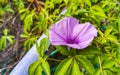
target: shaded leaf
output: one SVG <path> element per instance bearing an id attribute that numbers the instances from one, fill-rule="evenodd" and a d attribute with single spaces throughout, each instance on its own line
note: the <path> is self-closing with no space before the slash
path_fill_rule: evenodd
<path id="1" fill-rule="evenodd" d="M 77 53 L 80 55 L 87 55 L 85 56 L 89 55 L 100 54 L 100 50 L 95 46 L 90 46 L 86 48 L 78 51 Z"/>
<path id="2" fill-rule="evenodd" d="M 69 55 L 68 47 L 66 46 L 56 46 L 57 50 L 62 54 L 65 55 Z"/>

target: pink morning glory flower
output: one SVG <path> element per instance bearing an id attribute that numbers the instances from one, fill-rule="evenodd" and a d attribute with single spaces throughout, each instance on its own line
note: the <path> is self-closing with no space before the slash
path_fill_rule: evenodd
<path id="1" fill-rule="evenodd" d="M 95 27 L 90 23 L 89 22 L 81 24 L 79 24 L 79 20 L 76 19 L 72 17 L 66 17 L 61 20 L 57 22 L 51 27 L 49 33 L 50 31 L 49 35 L 50 37 L 50 41 L 52 45 L 65 45 L 69 47 L 71 47 L 77 49 L 82 49 L 88 46 L 90 43 L 94 38 L 95 37 L 97 36 L 97 31 Z"/>

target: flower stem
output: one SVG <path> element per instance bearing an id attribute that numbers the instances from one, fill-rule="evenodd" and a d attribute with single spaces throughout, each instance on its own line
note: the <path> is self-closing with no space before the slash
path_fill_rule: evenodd
<path id="1" fill-rule="evenodd" d="M 100 67 L 101 75 L 103 75 L 102 66 L 100 58 L 100 56 L 98 56 Z"/>

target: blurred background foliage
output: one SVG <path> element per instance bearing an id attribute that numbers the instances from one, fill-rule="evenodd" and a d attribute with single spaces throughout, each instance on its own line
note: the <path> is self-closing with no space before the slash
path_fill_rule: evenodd
<path id="1" fill-rule="evenodd" d="M 98 32 L 98 36 L 91 45 L 94 45 L 100 50 L 99 59 L 101 59 L 101 63 L 99 62 L 98 58 L 98 55 L 94 54 L 90 59 L 89 56 L 86 56 L 92 63 L 94 66 L 97 62 L 99 65 L 96 70 L 96 74 L 93 75 L 100 75 L 101 70 L 99 66 L 101 64 L 103 65 L 102 69 L 104 74 L 102 75 L 120 75 L 119 71 L 120 69 L 120 1 L 118 0 L 0 0 L 0 50 L 2 55 L 4 51 L 12 51 L 12 55 L 18 56 L 16 60 L 17 60 L 21 59 L 21 55 L 22 57 L 26 51 L 24 51 L 19 54 L 20 50 L 21 49 L 25 50 L 29 50 L 31 46 L 35 43 L 42 33 L 44 33 L 48 36 L 48 31 L 51 25 L 62 18 L 66 16 L 72 16 L 80 20 L 80 23 L 89 22 L 91 22 L 97 28 Z M 68 10 L 63 14 L 59 15 L 63 10 Z M 0 66 L 0 68 L 2 67 L 4 66 Z M 8 63 L 11 62 L 10 60 Z M 24 48 L 23 46 L 24 43 Z"/>

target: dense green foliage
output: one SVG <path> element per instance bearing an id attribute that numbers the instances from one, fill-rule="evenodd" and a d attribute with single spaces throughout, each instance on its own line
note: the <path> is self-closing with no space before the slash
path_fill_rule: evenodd
<path id="1" fill-rule="evenodd" d="M 54 75 L 94 75 L 119 75 L 120 73 L 119 74 L 120 66 L 119 68 L 120 60 L 120 20 L 119 22 L 120 16 L 120 5 L 118 1 L 116 0 L 100 0 L 102 1 L 96 0 L 70 0 L 72 1 L 66 0 L 60 0 L 54 1 L 56 0 L 49 0 L 51 1 L 46 1 L 46 4 L 50 2 L 51 4 L 50 9 L 46 10 L 51 12 L 51 8 L 53 13 L 52 16 L 53 16 L 56 10 L 59 11 L 60 11 L 60 7 L 63 7 L 63 9 L 67 9 L 67 11 L 64 15 L 58 16 L 58 13 L 56 18 L 51 18 L 51 15 L 47 16 L 50 17 L 52 20 L 51 24 L 52 23 L 56 22 L 56 20 L 58 20 L 62 17 L 67 16 L 71 16 L 75 17 L 79 19 L 81 23 L 88 22 L 90 22 L 95 25 L 98 31 L 98 36 L 90 46 L 85 49 L 78 51 L 71 49 L 72 50 L 68 51 L 67 47 L 63 46 L 56 47 L 59 52 L 64 55 L 68 56 L 68 58 L 64 59 L 58 66 L 56 70 Z M 41 53 L 40 50 L 39 53 Z M 43 52 L 42 49 L 41 51 Z M 74 62 L 71 62 L 72 61 Z"/>
<path id="2" fill-rule="evenodd" d="M 48 56 L 44 54 L 44 50 L 47 49 L 48 51 L 48 41 L 49 37 L 46 38 L 41 41 L 40 46 L 36 43 L 37 39 L 39 38 L 42 33 L 45 33 L 48 37 L 48 31 L 51 25 L 62 18 L 63 17 L 68 16 L 72 16 L 78 19 L 79 19 L 80 23 L 89 22 L 90 22 L 94 25 L 95 25 L 98 31 L 98 35 L 91 44 L 90 46 L 82 50 L 75 50 L 71 49 L 69 52 L 65 46 L 56 47 L 57 50 L 62 54 L 67 56 L 68 58 L 64 59 L 58 66 L 54 74 L 55 75 L 120 75 L 120 24 L 120 1 L 116 0 L 47 0 L 43 1 L 37 0 L 26 0 L 28 1 L 20 0 L 13 0 L 11 4 L 15 6 L 15 9 L 10 8 L 10 4 L 4 5 L 6 0 L 1 0 L 2 5 L 0 5 L 0 20 L 1 20 L 3 16 L 1 16 L 7 12 L 13 13 L 14 11 L 13 10 L 17 9 L 17 11 L 20 15 L 20 19 L 23 23 L 24 25 L 23 34 L 20 35 L 21 37 L 26 39 L 24 43 L 24 45 L 27 51 L 35 42 L 36 44 L 38 53 L 39 55 L 38 61 L 34 62 L 29 68 L 29 75 L 42 75 L 43 71 L 46 75 L 50 75 L 50 69 L 48 61 L 47 63 Z M 6 40 L 12 44 L 14 43 L 12 39 L 15 37 L 7 34 L 8 31 L 5 28 L 4 32 L 3 30 L 4 34 L 0 39 L 0 48 L 5 48 L 6 46 Z M 64 9 L 67 9 L 67 12 L 65 14 L 59 15 Z"/>

